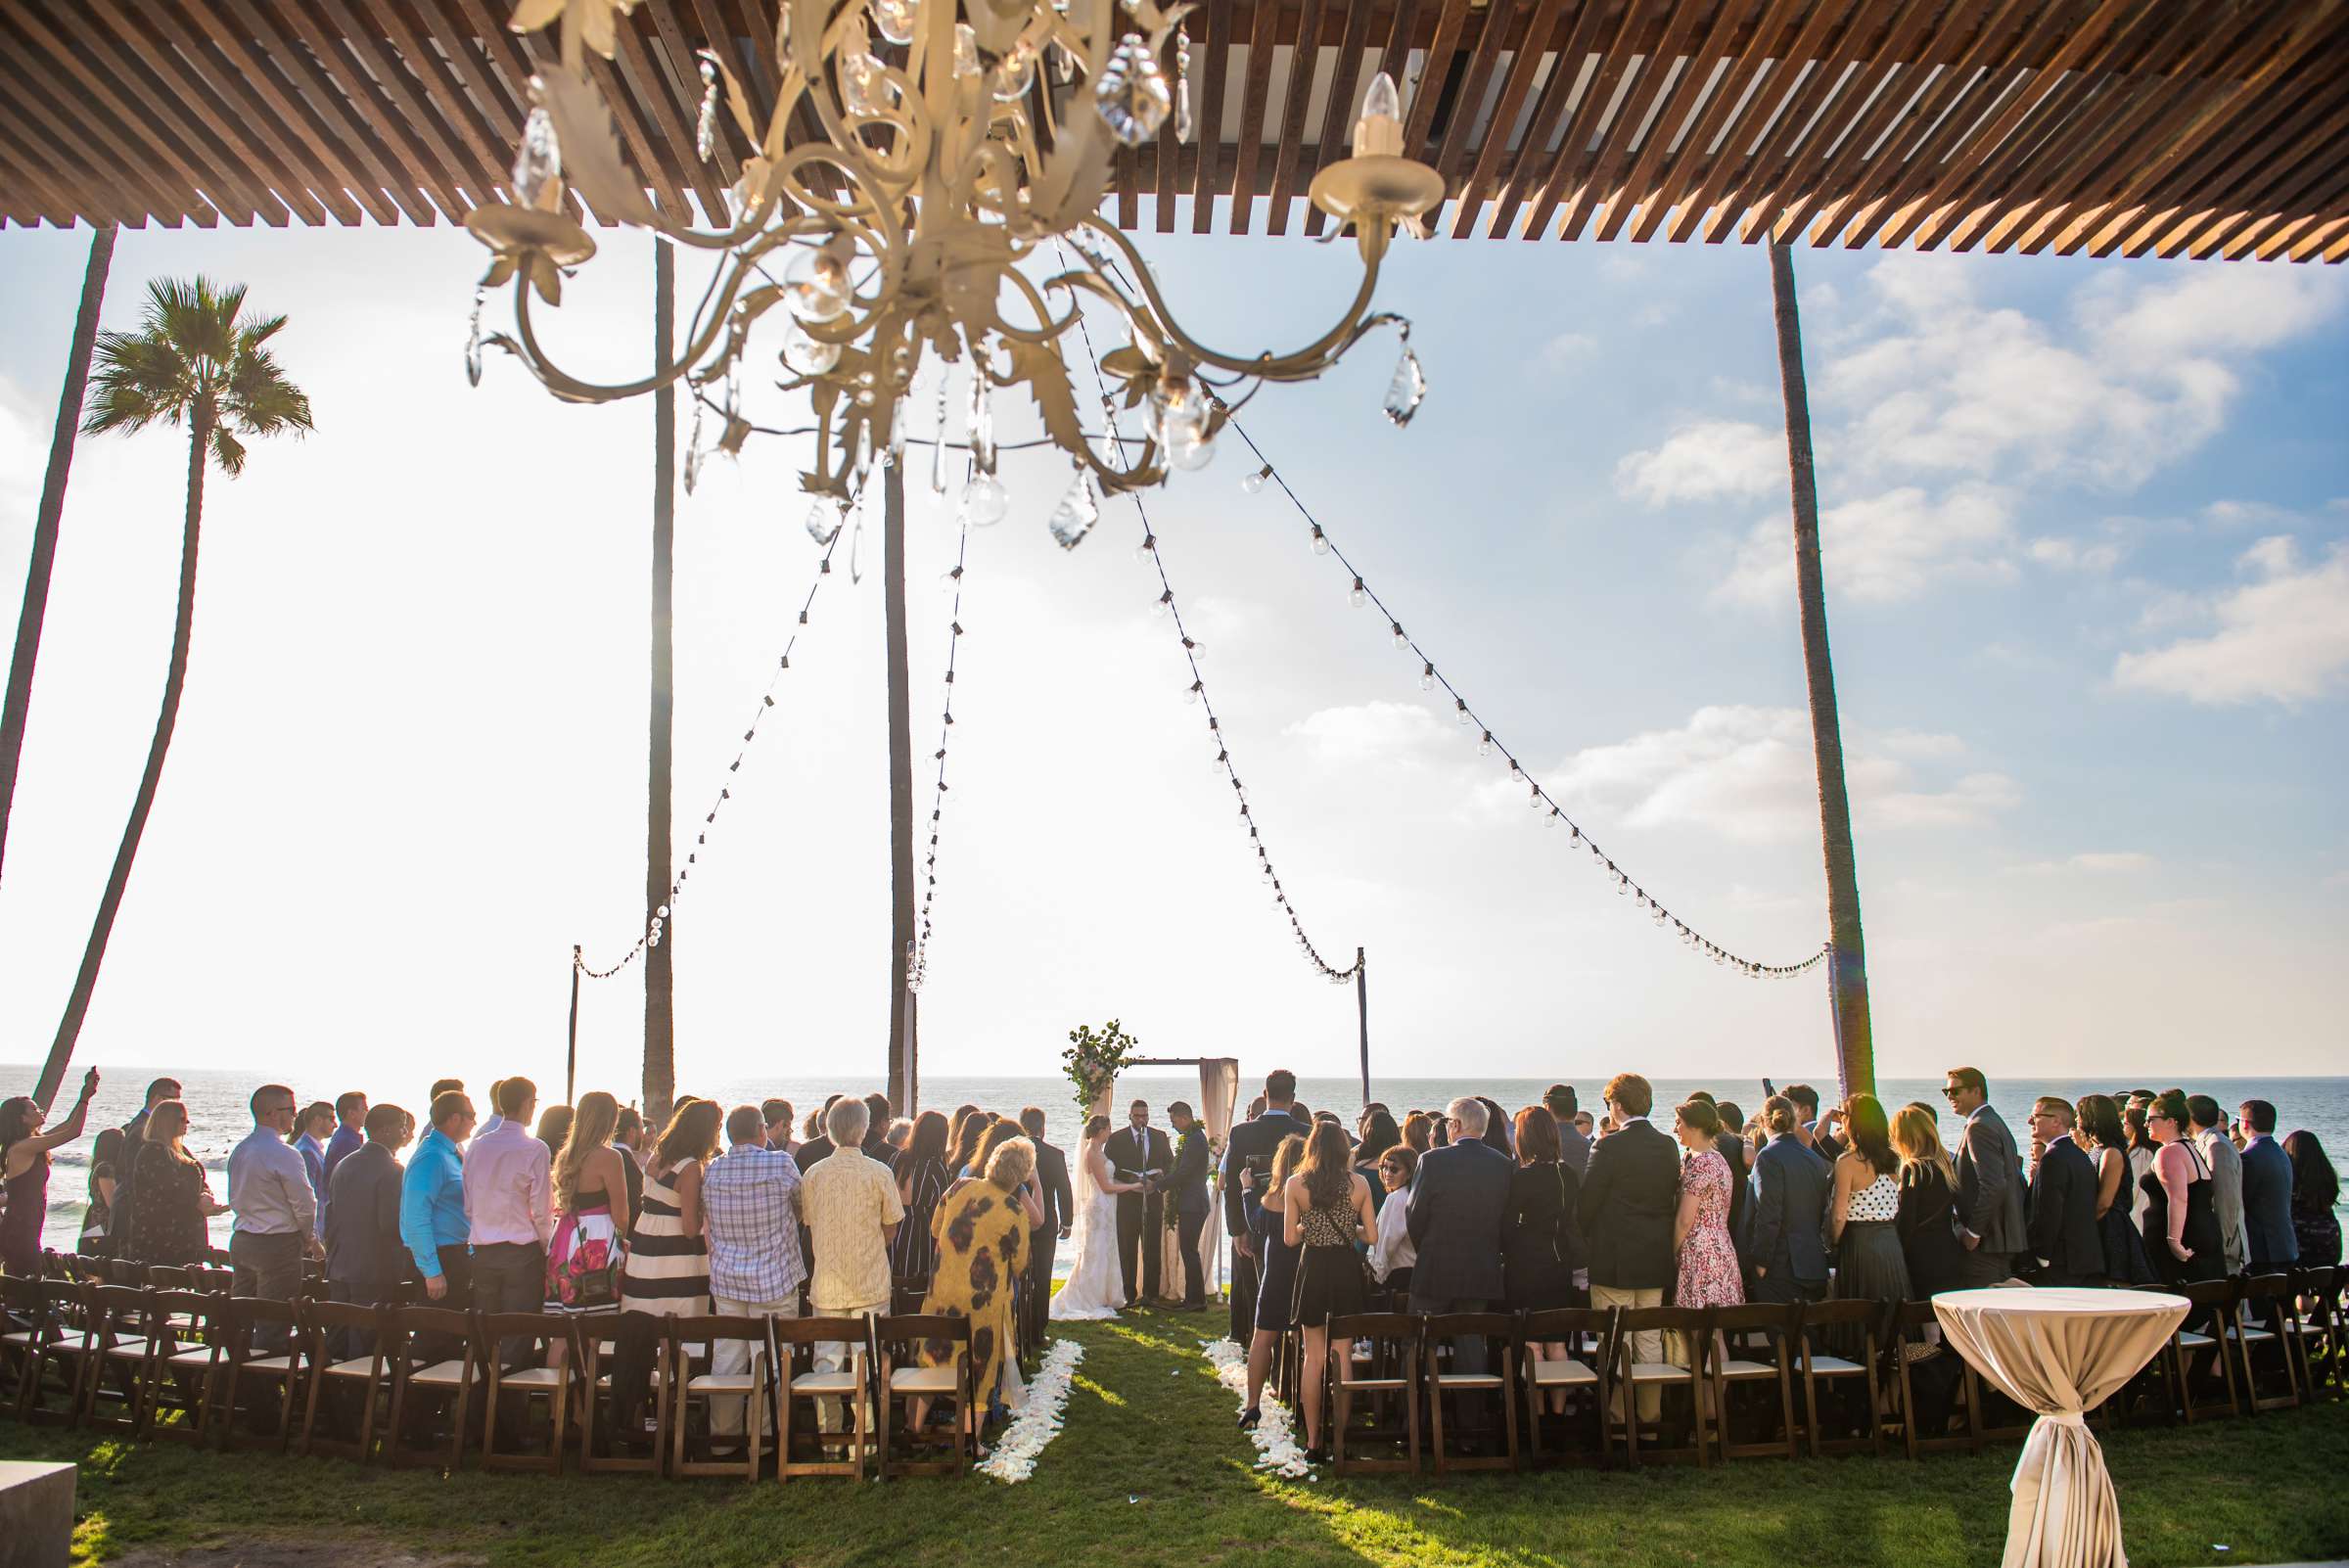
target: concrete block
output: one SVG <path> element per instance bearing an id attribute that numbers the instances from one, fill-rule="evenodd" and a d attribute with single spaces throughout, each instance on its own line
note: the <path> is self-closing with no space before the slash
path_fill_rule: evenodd
<path id="1" fill-rule="evenodd" d="M 0 1568 L 67 1568 L 74 1523 L 76 1469 L 71 1463 L 0 1461 Z"/>

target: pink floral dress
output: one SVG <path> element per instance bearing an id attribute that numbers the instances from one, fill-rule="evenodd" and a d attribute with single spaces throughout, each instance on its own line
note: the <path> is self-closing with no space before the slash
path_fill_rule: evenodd
<path id="1" fill-rule="evenodd" d="M 1726 1159 L 1718 1152 L 1709 1148 L 1690 1157 L 1681 1167 L 1681 1191 L 1698 1194 L 1697 1222 L 1681 1244 L 1677 1258 L 1678 1277 L 1674 1305 L 1683 1308 L 1738 1306 L 1744 1303 L 1737 1256 L 1727 1228 L 1732 1179 Z"/>

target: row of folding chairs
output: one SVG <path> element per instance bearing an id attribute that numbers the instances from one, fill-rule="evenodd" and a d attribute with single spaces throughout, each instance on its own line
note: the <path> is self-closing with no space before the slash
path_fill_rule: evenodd
<path id="1" fill-rule="evenodd" d="M 1853 1301 L 1707 1309 L 1570 1309 L 1531 1314 L 1360 1314 L 1332 1321 L 1324 1398 L 1333 1467 L 1340 1474 L 1420 1470 L 1425 1450 L 1438 1473 L 1565 1462 L 1603 1465 L 1884 1451 L 1895 1443 L 1908 1457 L 2023 1438 L 2032 1421 L 1943 1343 L 1932 1303 Z M 2329 1268 L 2209 1282 L 2176 1290 L 2194 1306 L 2153 1363 L 2095 1418 L 2189 1421 L 2282 1408 L 2342 1391 L 2342 1270 Z M 1293 1401 L 1298 1371 L 1293 1334 L 1276 1380 Z M 1462 1418 L 1482 1422 L 1463 1453 Z M 1460 1355 L 1465 1340 L 1482 1341 L 1482 1356 Z"/>
<path id="2" fill-rule="evenodd" d="M 976 1456 L 984 1407 L 974 1387 L 969 1320 L 944 1316 L 806 1317 L 682 1315 L 657 1319 L 650 1387 L 655 1438 L 649 1454 L 614 1444 L 607 1410 L 622 1321 L 617 1314 L 483 1314 L 410 1305 L 368 1306 L 304 1299 L 291 1303 L 205 1291 L 0 1276 L 8 1324 L 0 1339 L 0 1386 L 6 1410 L 26 1423 L 110 1429 L 142 1439 L 459 1468 L 471 1453 L 484 1469 L 561 1472 L 575 1452 L 580 1470 L 761 1477 L 836 1476 L 962 1474 Z M 943 1431 L 915 1430 L 905 1415 L 932 1405 L 949 1416 Z M 714 1348 L 735 1342 L 748 1371 L 715 1371 Z M 844 1366 L 818 1365 L 818 1347 L 845 1347 Z M 729 1432 L 713 1419 L 722 1407 L 735 1419 Z"/>

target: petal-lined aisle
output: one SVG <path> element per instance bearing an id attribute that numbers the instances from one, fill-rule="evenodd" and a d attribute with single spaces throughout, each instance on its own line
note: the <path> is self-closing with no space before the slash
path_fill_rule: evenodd
<path id="1" fill-rule="evenodd" d="M 1295 1440 L 1293 1412 L 1267 1389 L 1259 1400 L 1260 1420 L 1248 1433 L 1259 1453 L 1257 1468 L 1295 1478 L 1312 1478 L 1313 1471 L 1303 1447 Z M 1246 1408 L 1247 1352 L 1228 1338 L 1212 1341 L 1203 1347 L 1203 1352 L 1215 1369 L 1220 1382 L 1238 1397 L 1242 1410 Z"/>

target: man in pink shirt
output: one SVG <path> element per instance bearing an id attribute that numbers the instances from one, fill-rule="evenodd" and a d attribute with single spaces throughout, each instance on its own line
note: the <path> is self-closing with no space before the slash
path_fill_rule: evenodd
<path id="1" fill-rule="evenodd" d="M 475 1307 L 483 1313 L 535 1313 L 544 1302 L 546 1247 L 552 1233 L 549 1150 L 532 1132 L 536 1089 L 530 1081 L 517 1076 L 496 1085 L 497 1109 L 503 1119 L 494 1130 L 477 1134 L 464 1157 L 463 1195 L 473 1258 Z M 500 1360 L 510 1369 L 516 1364 L 524 1345 L 520 1337 L 511 1335 L 499 1344 Z"/>

